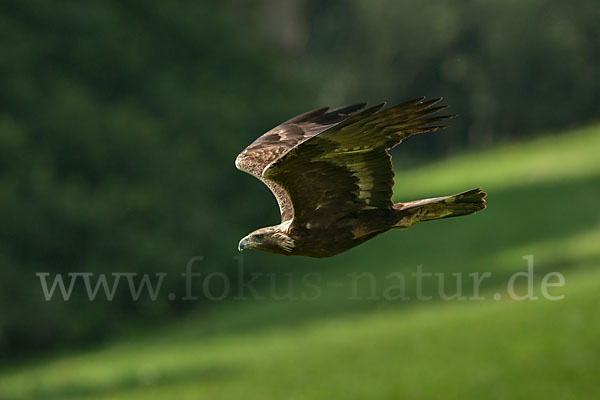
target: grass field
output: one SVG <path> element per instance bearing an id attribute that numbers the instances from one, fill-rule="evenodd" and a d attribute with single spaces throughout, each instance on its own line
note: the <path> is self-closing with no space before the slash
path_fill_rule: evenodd
<path id="1" fill-rule="evenodd" d="M 302 277 L 311 272 L 320 272 L 318 299 L 271 299 L 268 284 L 261 289 L 268 299 L 224 302 L 171 326 L 148 326 L 143 336 L 128 336 L 94 349 L 60 354 L 4 366 L 0 371 L 0 399 L 332 399 L 591 399 L 600 397 L 600 294 L 600 155 L 600 127 L 595 127 L 461 156 L 397 174 L 397 200 L 455 193 L 481 185 L 488 193 L 488 209 L 475 216 L 421 224 L 408 231 L 389 232 L 345 254 L 327 260 L 281 259 L 281 270 L 275 273 L 278 280 L 291 273 L 295 293 L 302 293 Z M 469 273 L 490 271 L 493 275 L 481 284 L 482 300 L 417 300 L 415 284 L 407 278 L 405 300 L 386 297 L 390 274 L 395 272 L 410 277 L 420 264 L 425 272 L 443 272 L 448 294 L 457 291 L 453 273 L 462 273 L 466 281 Z M 514 301 L 507 296 L 507 282 L 513 273 L 527 269 L 526 255 L 534 255 L 534 286 L 538 301 Z M 551 301 L 540 296 L 541 277 L 555 270 L 565 276 L 565 286 L 550 288 L 553 295 L 565 294 L 564 300 Z M 434 296 L 438 286 L 433 278 L 424 283 L 423 292 Z M 248 266 L 270 256 L 250 254 L 243 259 Z M 523 294 L 526 288 L 521 279 L 517 291 Z M 351 274 L 372 273 L 361 280 Z M 465 282 L 466 297 L 473 294 Z"/>

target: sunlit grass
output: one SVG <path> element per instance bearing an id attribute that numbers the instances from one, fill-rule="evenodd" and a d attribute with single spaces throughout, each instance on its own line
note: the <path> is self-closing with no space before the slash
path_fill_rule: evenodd
<path id="1" fill-rule="evenodd" d="M 415 170 L 396 171 L 396 181 L 395 192 L 399 200 L 408 195 L 443 192 L 454 193 L 455 191 L 480 186 L 489 191 L 545 182 L 558 182 L 570 179 L 580 179 L 600 174 L 600 157 L 597 152 L 600 147 L 600 128 L 596 126 L 583 128 L 558 136 L 542 137 L 528 142 L 509 144 L 482 152 L 474 152 L 435 163 L 428 164 Z"/>

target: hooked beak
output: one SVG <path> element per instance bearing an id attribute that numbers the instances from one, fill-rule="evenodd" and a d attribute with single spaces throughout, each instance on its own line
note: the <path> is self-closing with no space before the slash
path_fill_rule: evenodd
<path id="1" fill-rule="evenodd" d="M 242 251 L 247 247 L 249 246 L 250 242 L 248 238 L 249 237 L 243 237 L 245 238 L 241 239 L 238 245 L 238 251 Z"/>

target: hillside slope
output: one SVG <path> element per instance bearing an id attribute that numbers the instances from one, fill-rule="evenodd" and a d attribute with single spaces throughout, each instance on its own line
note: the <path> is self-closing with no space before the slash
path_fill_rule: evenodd
<path id="1" fill-rule="evenodd" d="M 0 372 L 0 399 L 327 399 L 335 397 L 351 399 L 456 399 L 475 398 L 498 399 L 546 399 L 597 398 L 600 394 L 597 378 L 600 374 L 600 299 L 597 294 L 600 283 L 600 165 L 597 152 L 600 147 L 600 126 L 457 157 L 397 175 L 397 199 L 448 194 L 479 186 L 488 191 L 488 210 L 470 217 L 421 224 L 408 231 L 387 233 L 345 254 L 326 260 L 286 259 L 274 276 L 285 282 L 285 273 L 293 277 L 292 290 L 302 290 L 302 277 L 311 272 L 320 272 L 319 297 L 311 300 L 274 299 L 268 285 L 261 286 L 265 300 L 231 301 L 216 305 L 210 315 L 200 314 L 172 327 L 146 327 L 156 332 L 117 341 L 97 349 L 57 355 L 3 368 Z M 463 274 L 465 297 L 474 294 L 467 282 L 468 274 L 489 272 L 493 275 L 480 285 L 484 300 L 444 300 L 437 296 L 438 282 L 430 279 L 421 289 L 433 299 L 419 302 L 413 280 L 406 279 L 406 300 L 386 298 L 390 274 L 399 272 L 410 278 L 420 265 L 423 271 L 444 273 L 446 293 L 456 291 L 454 274 Z M 538 301 L 515 301 L 508 297 L 507 283 L 513 273 L 527 270 L 525 256 L 534 255 L 534 293 Z M 564 287 L 551 287 L 550 294 L 566 296 L 561 301 L 546 300 L 540 290 L 543 275 L 558 271 L 566 278 Z M 261 256 L 245 256 L 246 264 L 259 262 Z M 520 295 L 527 291 L 521 279 L 515 289 Z M 371 273 L 359 280 L 353 273 Z"/>

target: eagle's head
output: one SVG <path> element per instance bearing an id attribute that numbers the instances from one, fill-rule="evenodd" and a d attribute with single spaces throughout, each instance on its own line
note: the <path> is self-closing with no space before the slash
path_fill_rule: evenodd
<path id="1" fill-rule="evenodd" d="M 267 227 L 256 230 L 240 240 L 237 250 L 242 251 L 246 249 L 256 249 L 279 254 L 290 254 L 295 247 L 294 240 L 289 237 L 282 228 L 281 225 L 276 226 Z"/>

